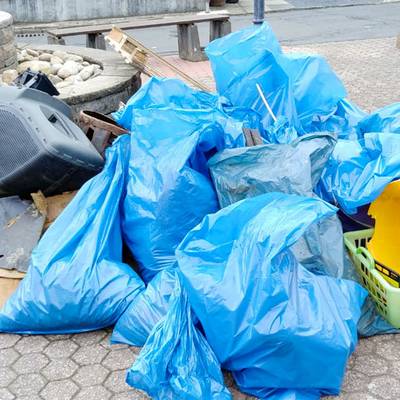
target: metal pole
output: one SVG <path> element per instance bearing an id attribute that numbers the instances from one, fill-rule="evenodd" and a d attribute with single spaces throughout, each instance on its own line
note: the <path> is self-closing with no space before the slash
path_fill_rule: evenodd
<path id="1" fill-rule="evenodd" d="M 265 8 L 265 1 L 263 0 L 254 0 L 254 21 L 253 19 L 254 24 L 261 24 L 264 22 Z"/>

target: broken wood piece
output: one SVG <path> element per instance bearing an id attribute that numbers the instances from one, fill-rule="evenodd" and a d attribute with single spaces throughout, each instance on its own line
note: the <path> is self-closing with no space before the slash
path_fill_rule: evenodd
<path id="1" fill-rule="evenodd" d="M 47 206 L 47 213 L 45 225 L 45 230 L 51 225 L 67 206 L 72 200 L 77 193 L 77 191 L 73 191 L 71 192 L 65 192 L 59 195 L 52 196 L 46 198 Z"/>
<path id="2" fill-rule="evenodd" d="M 5 304 L 8 299 L 14 292 L 17 288 L 22 279 L 24 278 L 25 274 L 14 270 L 10 271 L 11 270 L 6 270 L 0 269 L 0 308 Z"/>
<path id="3" fill-rule="evenodd" d="M 160 56 L 127 34 L 117 27 L 113 27 L 111 32 L 105 37 L 106 41 L 118 52 L 123 56 L 127 63 L 131 63 L 135 66 L 142 72 L 150 77 L 154 76 L 168 78 L 179 78 L 192 87 L 198 89 L 205 91 L 210 91 L 210 88 L 194 79 Z"/>
<path id="4" fill-rule="evenodd" d="M 242 128 L 245 139 L 246 147 L 251 147 L 259 145 L 262 145 L 263 143 L 261 136 L 258 130 L 259 129 Z"/>

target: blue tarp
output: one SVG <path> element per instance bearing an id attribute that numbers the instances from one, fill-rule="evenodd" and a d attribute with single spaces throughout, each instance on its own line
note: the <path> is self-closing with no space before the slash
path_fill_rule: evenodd
<path id="1" fill-rule="evenodd" d="M 240 389 L 261 398 L 266 398 L 278 389 L 294 389 L 314 392 L 314 396 L 321 394 L 338 394 L 345 370 L 347 360 L 357 344 L 357 324 L 366 293 L 357 283 L 311 273 L 298 262 L 289 248 L 299 239 L 309 226 L 324 218 L 334 215 L 336 211 L 334 207 L 318 199 L 280 193 L 270 193 L 235 203 L 207 217 L 187 235 L 177 249 L 177 260 L 190 303 L 203 328 L 208 342 L 224 368 L 231 370 Z"/>
<path id="2" fill-rule="evenodd" d="M 120 138 L 107 152 L 107 162 L 102 172 L 85 184 L 64 211 L 45 233 L 32 255 L 28 272 L 16 291 L 0 311 L 0 331 L 5 332 L 30 333 L 71 333 L 100 329 L 114 324 L 132 301 L 145 288 L 141 278 L 127 265 L 122 263 L 122 244 L 120 220 L 121 200 L 124 196 L 127 161 L 126 155 L 129 151 L 129 135 Z"/>
<path id="3" fill-rule="evenodd" d="M 124 204 L 123 225 L 124 237 L 138 263 L 145 282 L 149 282 L 160 270 L 174 266 L 175 259 L 174 251 L 187 232 L 201 221 L 205 214 L 218 210 L 217 199 L 207 169 L 207 160 L 220 149 L 243 144 L 242 124 L 228 116 L 217 107 L 218 101 L 217 96 L 190 89 L 179 81 L 151 79 L 141 91 L 130 100 L 124 110 L 116 114 L 117 122 L 132 131 L 127 194 Z"/>
<path id="4" fill-rule="evenodd" d="M 229 101 L 233 106 L 250 108 L 261 115 L 265 130 L 274 123 L 255 86 L 259 84 L 273 112 L 277 116 L 286 118 L 291 126 L 297 129 L 299 133 L 312 132 L 311 127 L 313 121 L 330 115 L 336 110 L 338 102 L 346 97 L 346 91 L 342 83 L 322 57 L 297 54 L 284 54 L 274 34 L 267 23 L 260 26 L 253 26 L 214 41 L 207 47 L 206 51 L 211 63 L 219 95 Z"/>
<path id="5" fill-rule="evenodd" d="M 391 133 L 365 133 L 363 139 L 357 140 L 339 140 L 330 159 L 327 164 L 322 174 L 317 193 L 324 199 L 336 204 L 348 214 L 355 213 L 358 207 L 368 204 L 377 198 L 392 180 L 400 178 L 400 135 Z"/>
<path id="6" fill-rule="evenodd" d="M 127 374 L 127 383 L 137 388 L 144 390 L 155 400 L 173 400 L 177 399 L 198 400 L 231 400 L 231 394 L 225 386 L 219 362 L 200 330 L 193 324 L 192 312 L 185 290 L 181 288 L 180 280 L 177 279 L 168 313 L 155 327 L 140 354 Z"/>
<path id="7" fill-rule="evenodd" d="M 400 102 L 385 107 L 377 110 L 364 118 L 358 123 L 358 129 L 361 133 L 374 132 L 400 133 Z"/>
<path id="8" fill-rule="evenodd" d="M 154 327 L 168 312 L 170 299 L 176 285 L 176 277 L 175 268 L 169 268 L 159 272 L 149 283 L 144 291 L 139 294 L 130 304 L 129 306 L 119 319 L 114 328 L 111 339 L 112 343 L 123 343 L 135 346 L 143 346 Z"/>

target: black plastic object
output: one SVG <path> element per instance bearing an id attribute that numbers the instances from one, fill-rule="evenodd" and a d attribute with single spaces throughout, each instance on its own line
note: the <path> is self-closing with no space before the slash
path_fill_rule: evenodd
<path id="1" fill-rule="evenodd" d="M 82 184 L 99 172 L 102 168 L 104 161 L 80 128 L 71 121 L 72 115 L 70 108 L 63 102 L 43 92 L 33 89 L 12 87 L 0 87 L 0 197 L 17 194 L 24 196 L 41 189 L 46 196 L 80 188 Z"/>
<path id="2" fill-rule="evenodd" d="M 356 214 L 352 215 L 347 214 L 341 210 L 339 210 L 338 215 L 342 223 L 344 233 L 345 232 L 354 231 L 368 229 L 374 227 L 375 223 L 374 219 L 369 216 L 368 212 L 370 204 L 359 207 Z"/>
<path id="3" fill-rule="evenodd" d="M 32 89 L 36 89 L 46 93 L 52 96 L 57 96 L 60 94 L 56 88 L 53 84 L 45 74 L 39 71 L 40 72 L 31 71 L 29 68 L 21 74 L 14 80 L 14 84 L 18 86 L 24 86 Z"/>

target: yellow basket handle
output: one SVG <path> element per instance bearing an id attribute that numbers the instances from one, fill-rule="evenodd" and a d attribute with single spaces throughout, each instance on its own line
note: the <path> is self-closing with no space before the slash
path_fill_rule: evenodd
<path id="1" fill-rule="evenodd" d="M 370 266 L 373 268 L 374 268 L 375 264 L 375 260 L 367 249 L 363 247 L 359 247 L 356 249 L 356 253 L 360 255 L 368 261 Z"/>

